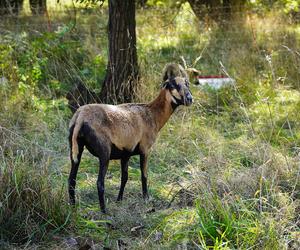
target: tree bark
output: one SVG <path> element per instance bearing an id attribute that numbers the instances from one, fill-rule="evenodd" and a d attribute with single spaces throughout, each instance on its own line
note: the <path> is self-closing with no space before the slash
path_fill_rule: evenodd
<path id="1" fill-rule="evenodd" d="M 130 102 L 134 100 L 136 87 L 138 82 L 138 68 L 136 44 L 136 33 L 135 10 L 135 0 L 109 0 L 109 16 L 108 27 L 109 49 L 109 55 L 106 75 L 100 95 L 101 100 L 106 103 L 111 103 Z"/>

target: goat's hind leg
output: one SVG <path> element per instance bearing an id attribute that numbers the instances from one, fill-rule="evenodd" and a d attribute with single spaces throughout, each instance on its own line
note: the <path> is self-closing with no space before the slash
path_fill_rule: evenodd
<path id="1" fill-rule="evenodd" d="M 100 208 L 103 213 L 106 213 L 105 200 L 104 194 L 105 190 L 105 176 L 107 171 L 109 160 L 109 158 L 107 157 L 101 157 L 99 160 L 99 172 L 97 182 L 98 196 L 99 200 Z"/>
<path id="2" fill-rule="evenodd" d="M 75 195 L 76 179 L 79 166 L 81 159 L 82 154 L 84 147 L 84 145 L 80 142 L 78 140 L 78 150 L 79 148 L 78 155 L 78 162 L 76 163 L 73 161 L 72 156 L 72 151 L 70 152 L 71 166 L 71 170 L 69 176 L 68 182 L 69 188 L 68 186 L 70 204 L 73 205 L 75 205 Z"/>

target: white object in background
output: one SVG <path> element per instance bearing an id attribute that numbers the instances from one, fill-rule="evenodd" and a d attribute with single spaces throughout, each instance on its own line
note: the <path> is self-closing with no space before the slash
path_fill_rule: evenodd
<path id="1" fill-rule="evenodd" d="M 213 89 L 215 89 L 217 90 L 225 86 L 231 86 L 235 85 L 236 81 L 233 79 L 229 77 L 223 76 L 198 76 L 197 82 L 196 84 L 201 87 L 207 86 Z"/>

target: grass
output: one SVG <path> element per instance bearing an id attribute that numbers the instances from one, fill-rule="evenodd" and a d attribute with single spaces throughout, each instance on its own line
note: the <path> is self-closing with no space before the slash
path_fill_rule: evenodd
<path id="1" fill-rule="evenodd" d="M 216 74 L 224 70 L 237 81 L 237 86 L 216 91 L 199 89 L 195 86 L 191 86 L 195 102 L 191 107 L 178 109 L 161 132 L 153 148 L 149 163 L 149 183 L 152 200 L 147 203 L 142 200 L 138 157 L 130 161 L 128 182 L 122 203 L 115 202 L 120 182 L 120 163 L 112 160 L 106 179 L 106 196 L 109 215 L 102 215 L 99 211 L 96 188 L 98 161 L 86 151 L 79 169 L 77 191 L 78 203 L 74 210 L 68 206 L 66 186 L 69 169 L 67 134 L 68 121 L 71 116 L 64 96 L 77 79 L 82 79 L 91 89 L 101 89 L 99 83 L 104 76 L 107 55 L 106 26 L 107 14 L 105 10 L 84 9 L 76 13 L 76 26 L 67 9 L 57 13 L 51 9 L 51 29 L 45 19 L 34 19 L 24 12 L 17 23 L 13 20 L 5 20 L 0 41 L 0 74 L 9 82 L 0 84 L 1 99 L 0 111 L 0 248 L 8 249 L 16 247 L 22 248 L 61 249 L 76 243 L 78 248 L 89 245 L 97 248 L 130 249 L 299 249 L 299 136 L 299 56 L 297 50 L 299 43 L 299 28 L 294 24 L 289 24 L 281 14 L 273 12 L 258 16 L 254 14 L 239 22 L 234 23 L 225 31 L 195 20 L 188 6 L 184 5 L 180 12 L 169 15 L 169 10 L 162 8 L 137 11 L 138 48 L 141 77 L 139 100 L 145 102 L 157 95 L 161 81 L 161 71 L 165 63 L 172 61 L 180 62 L 179 57 L 183 55 L 189 65 L 201 55 L 196 67 L 202 70 L 203 74 Z"/>

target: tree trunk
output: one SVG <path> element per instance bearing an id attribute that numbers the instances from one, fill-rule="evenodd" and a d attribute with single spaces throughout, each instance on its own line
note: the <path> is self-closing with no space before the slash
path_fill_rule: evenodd
<path id="1" fill-rule="evenodd" d="M 135 0 L 109 0 L 109 18 L 108 27 L 109 49 L 109 55 L 106 75 L 100 95 L 101 100 L 106 103 L 111 103 L 130 102 L 134 99 L 135 95 L 136 86 L 138 82 L 138 69 L 136 45 L 136 37 L 135 6 Z"/>
<path id="2" fill-rule="evenodd" d="M 30 7 L 32 14 L 37 15 L 41 15 L 45 14 L 47 9 L 46 0 L 29 0 L 30 4 Z"/>

